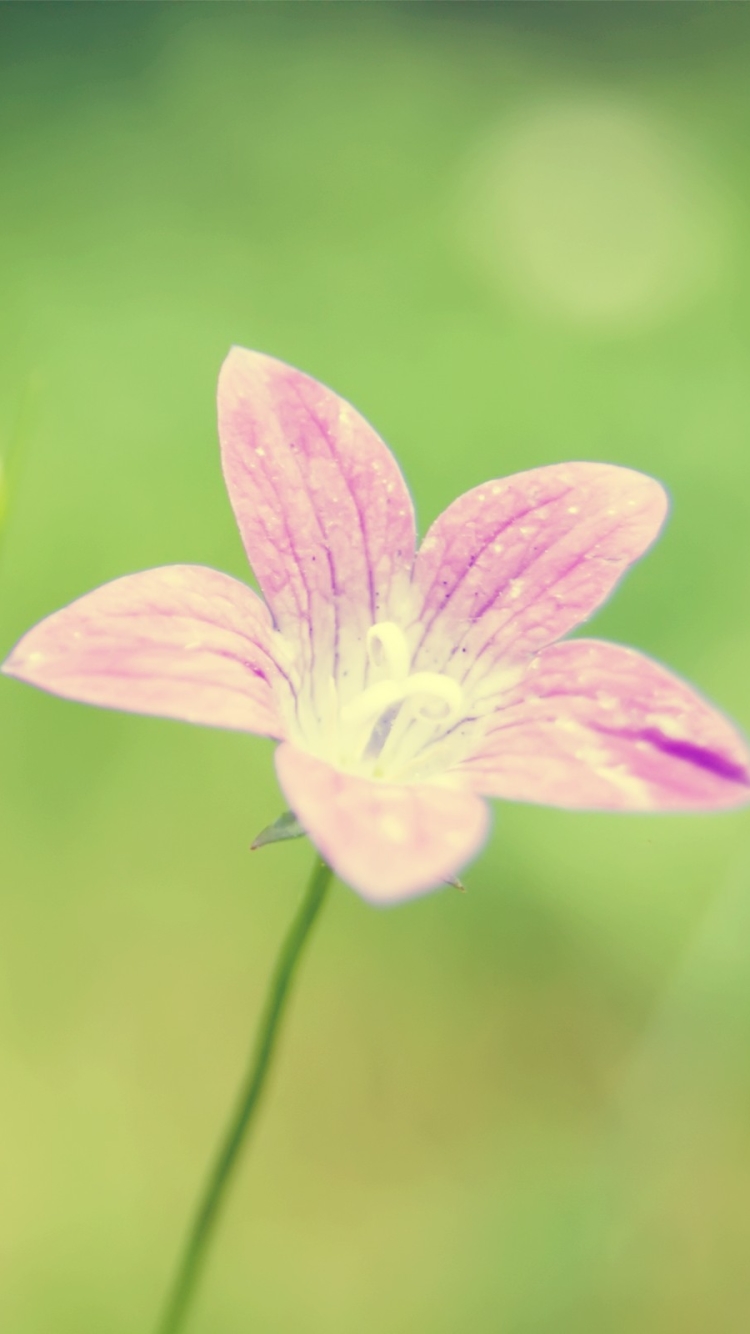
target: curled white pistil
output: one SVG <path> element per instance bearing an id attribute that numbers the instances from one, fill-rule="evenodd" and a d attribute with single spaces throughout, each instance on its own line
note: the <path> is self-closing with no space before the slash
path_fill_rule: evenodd
<path id="1" fill-rule="evenodd" d="M 409 699 L 413 701 L 414 711 L 422 719 L 448 724 L 459 716 L 463 706 L 463 692 L 458 682 L 441 674 L 430 672 L 420 672 L 409 675 L 406 679 L 382 681 L 364 691 L 340 711 L 341 722 L 347 725 L 374 721 L 394 705 Z"/>
<path id="2" fill-rule="evenodd" d="M 404 680 L 409 674 L 411 663 L 411 657 L 406 637 L 401 628 L 395 622 L 378 622 L 367 631 L 366 642 L 369 661 L 375 669 L 382 671 L 390 679 L 396 681 Z"/>

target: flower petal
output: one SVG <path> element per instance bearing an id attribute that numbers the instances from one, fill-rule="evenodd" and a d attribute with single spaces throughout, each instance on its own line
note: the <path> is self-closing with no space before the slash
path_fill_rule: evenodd
<path id="1" fill-rule="evenodd" d="M 299 646 L 308 664 L 316 657 L 327 677 L 338 675 L 338 665 L 356 640 L 364 663 L 363 636 L 374 621 L 392 619 L 392 606 L 403 601 L 414 556 L 415 538 L 413 508 L 402 474 L 384 442 L 348 403 L 322 384 L 273 358 L 235 347 L 224 362 L 219 383 L 219 426 L 225 479 L 248 557 L 280 631 Z"/>
<path id="2" fill-rule="evenodd" d="M 263 603 L 250 588 L 224 574 L 200 566 L 170 566 L 127 576 L 104 585 L 42 621 L 22 638 L 2 668 L 3 672 L 61 696 L 86 703 L 280 737 L 284 733 L 275 702 L 273 683 L 284 679 L 273 657 L 271 618 Z"/>
<path id="3" fill-rule="evenodd" d="M 478 792 L 503 798 L 573 808 L 620 810 L 706 810 L 739 805 L 750 800 L 750 752 L 735 728 L 714 708 L 663 667 L 635 651 L 615 644 L 582 639 L 551 646 L 533 660 L 525 678 L 496 714 L 478 754 L 460 766 L 460 774 Z"/>
<path id="4" fill-rule="evenodd" d="M 483 674 L 499 663 L 519 661 L 560 638 L 589 616 L 603 602 L 627 567 L 638 558 L 657 536 L 667 510 L 667 497 L 661 485 L 650 477 L 623 467 L 577 462 L 536 469 L 484 484 L 458 498 L 432 525 L 417 556 L 413 577 L 422 599 L 422 635 L 415 659 L 415 669 L 449 670 L 463 679 L 475 665 Z"/>
<path id="5" fill-rule="evenodd" d="M 341 878 L 372 903 L 391 903 L 420 894 L 453 877 L 462 865 L 481 847 L 488 829 L 489 816 L 485 803 L 472 792 L 434 785 L 400 785 L 374 781 L 341 772 L 287 742 L 276 750 L 277 773 L 285 798 L 323 856 Z"/>

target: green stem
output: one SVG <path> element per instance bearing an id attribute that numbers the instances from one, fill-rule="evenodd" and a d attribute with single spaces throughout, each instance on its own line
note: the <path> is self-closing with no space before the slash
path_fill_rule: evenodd
<path id="1" fill-rule="evenodd" d="M 318 859 L 315 864 L 306 895 L 284 942 L 271 983 L 246 1079 L 192 1225 L 182 1259 L 162 1320 L 158 1327 L 158 1334 L 177 1334 L 183 1327 L 221 1210 L 233 1170 L 253 1119 L 269 1068 L 285 1004 L 296 967 L 313 924 L 325 897 L 332 872 L 326 863 Z"/>

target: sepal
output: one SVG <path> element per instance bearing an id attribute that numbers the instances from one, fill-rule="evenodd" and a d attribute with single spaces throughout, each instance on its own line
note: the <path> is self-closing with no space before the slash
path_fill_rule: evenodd
<path id="1" fill-rule="evenodd" d="M 285 811 L 270 825 L 260 832 L 251 845 L 251 850 L 256 850 L 269 844 L 293 839 L 305 836 L 306 832 L 295 816 L 291 811 Z"/>

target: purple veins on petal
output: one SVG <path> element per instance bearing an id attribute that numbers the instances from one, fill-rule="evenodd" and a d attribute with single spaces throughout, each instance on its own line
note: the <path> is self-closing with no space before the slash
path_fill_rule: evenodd
<path id="1" fill-rule="evenodd" d="M 747 764 L 736 761 L 721 752 L 670 737 L 652 728 L 647 728 L 631 733 L 610 733 L 636 743 L 645 743 L 667 755 L 704 769 L 720 778 L 746 786 L 750 785 L 750 775 Z M 608 729 L 596 725 L 596 731 L 606 734 Z"/>
<path id="2" fill-rule="evenodd" d="M 268 609 L 249 587 L 219 572 L 198 566 L 171 566 L 122 577 L 93 591 L 42 622 L 24 636 L 5 663 L 2 671 L 60 696 L 86 703 L 280 737 L 285 729 L 279 710 L 280 699 L 289 693 L 289 679 L 276 657 Z"/>
<path id="3" fill-rule="evenodd" d="M 750 758 L 746 744 L 732 724 L 686 684 L 663 667 L 631 649 L 601 641 L 580 639 L 549 646 L 532 661 L 519 685 L 510 692 L 492 718 L 479 748 L 459 765 L 466 780 L 475 790 L 512 800 L 531 801 L 571 808 L 623 810 L 711 810 L 747 802 Z"/>
<path id="4" fill-rule="evenodd" d="M 354 633 L 364 634 L 375 619 L 388 620 L 390 604 L 407 584 L 415 547 L 413 506 L 399 467 L 380 437 L 346 401 L 305 374 L 262 354 L 235 348 L 224 362 L 219 383 L 219 429 L 226 482 L 248 557 L 279 629 L 306 653 L 309 668 L 348 652 Z"/>
<path id="5" fill-rule="evenodd" d="M 524 657 L 559 639 L 590 616 L 611 592 L 619 578 L 656 538 L 666 515 L 668 498 L 656 480 L 623 467 L 583 462 L 548 466 L 485 484 L 456 499 L 432 525 L 417 555 L 413 579 L 422 596 L 422 636 L 416 659 L 439 657 L 443 660 L 464 645 L 472 662 L 487 652 L 494 662 Z"/>

